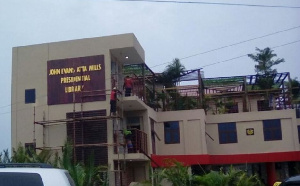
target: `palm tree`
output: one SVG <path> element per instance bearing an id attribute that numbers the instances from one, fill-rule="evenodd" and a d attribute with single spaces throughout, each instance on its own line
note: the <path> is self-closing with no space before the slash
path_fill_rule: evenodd
<path id="1" fill-rule="evenodd" d="M 22 145 L 23 144 L 19 143 L 17 149 L 13 149 L 12 155 L 11 159 L 13 163 L 31 163 L 32 161 L 31 162 L 31 158 L 30 156 L 26 150 Z"/>
<path id="2" fill-rule="evenodd" d="M 259 64 L 255 65 L 255 70 L 258 75 L 270 75 L 276 73 L 277 73 L 277 71 L 276 69 L 272 69 L 272 67 L 286 61 L 282 58 L 274 59 L 273 58 L 277 56 L 277 55 L 273 53 L 273 49 L 272 51 L 268 46 L 267 48 L 263 49 L 256 48 L 257 53 L 255 54 L 248 54 L 248 58 L 249 57 L 253 60 Z"/>
<path id="3" fill-rule="evenodd" d="M 178 58 L 175 58 L 171 64 L 169 64 L 159 78 L 159 80 L 165 88 L 171 88 L 176 86 L 176 85 L 179 81 L 180 76 L 184 73 L 185 69 L 184 65 L 182 64 Z M 181 96 L 182 95 L 179 95 L 176 89 L 174 90 L 168 90 L 163 94 L 168 94 L 164 96 L 166 103 L 166 105 L 163 101 L 163 108 L 167 109 L 167 111 L 169 107 L 173 107 L 171 108 L 169 109 L 174 109 L 173 106 L 175 106 L 175 110 L 176 109 L 178 104 L 177 102 Z"/>
<path id="4" fill-rule="evenodd" d="M 254 60 L 254 62 L 258 63 L 259 64 L 255 65 L 255 70 L 258 76 L 257 79 L 258 88 L 259 87 L 262 89 L 271 89 L 274 84 L 273 77 L 273 75 L 277 73 L 277 71 L 276 69 L 272 69 L 272 67 L 286 61 L 282 58 L 274 59 L 277 55 L 273 53 L 273 49 L 272 51 L 268 46 L 267 48 L 263 49 L 256 48 L 256 51 L 259 51 L 255 54 L 248 54 L 248 58 L 249 57 Z"/>
<path id="5" fill-rule="evenodd" d="M 179 80 L 179 78 L 184 71 L 185 71 L 185 67 L 184 66 L 177 57 L 172 62 L 172 63 L 168 65 L 162 74 L 159 78 L 162 84 L 167 88 L 174 87 Z"/>

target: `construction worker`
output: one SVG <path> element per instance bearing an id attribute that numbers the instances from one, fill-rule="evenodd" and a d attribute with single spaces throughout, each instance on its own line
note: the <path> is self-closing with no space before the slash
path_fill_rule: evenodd
<path id="1" fill-rule="evenodd" d="M 132 78 L 131 78 L 127 75 L 124 80 L 123 89 L 124 90 L 125 88 L 125 97 L 131 96 L 132 89 L 133 87 L 133 83 Z"/>
<path id="2" fill-rule="evenodd" d="M 114 87 L 111 92 L 110 99 L 110 117 L 113 113 L 113 115 L 116 115 L 116 111 L 117 101 L 118 100 L 117 97 L 117 93 L 121 93 L 120 94 L 122 93 L 115 88 L 117 87 Z"/>

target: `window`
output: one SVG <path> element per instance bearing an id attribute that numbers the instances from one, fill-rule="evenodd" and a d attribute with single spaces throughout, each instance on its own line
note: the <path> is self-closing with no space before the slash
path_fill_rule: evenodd
<path id="1" fill-rule="evenodd" d="M 300 125 L 297 126 L 298 132 L 298 136 L 299 142 L 300 144 Z"/>
<path id="2" fill-rule="evenodd" d="M 127 125 L 128 129 L 136 129 L 141 130 L 141 124 L 140 120 L 141 121 L 140 117 L 128 117 L 127 120 Z"/>
<path id="3" fill-rule="evenodd" d="M 25 104 L 31 103 L 35 103 L 36 96 L 35 93 L 35 89 L 26 89 L 25 92 Z"/>
<path id="4" fill-rule="evenodd" d="M 300 108 L 297 108 L 295 109 L 296 113 L 296 118 L 300 118 Z"/>
<path id="5" fill-rule="evenodd" d="M 32 152 L 35 152 L 36 151 L 36 147 L 35 143 L 25 143 L 25 149 L 27 154 L 31 157 L 32 157 Z"/>
<path id="6" fill-rule="evenodd" d="M 173 144 L 180 143 L 180 137 L 179 122 L 177 121 L 172 121 L 170 122 L 164 122 L 164 128 L 165 144 Z"/>
<path id="7" fill-rule="evenodd" d="M 233 143 L 237 143 L 237 138 L 236 123 L 232 122 L 228 123 L 220 123 L 218 124 L 219 138 L 219 143 L 222 144 Z"/>
<path id="8" fill-rule="evenodd" d="M 264 139 L 265 141 L 282 140 L 282 136 L 281 125 L 280 119 L 274 119 L 272 120 L 263 120 L 263 125 Z"/>
<path id="9" fill-rule="evenodd" d="M 269 106 L 269 101 L 267 100 L 259 100 L 258 99 L 257 104 L 258 111 L 268 111 L 273 109 Z"/>
<path id="10" fill-rule="evenodd" d="M 238 113 L 238 103 L 232 103 L 230 104 L 225 104 L 225 108 L 228 114 L 229 113 Z"/>
<path id="11" fill-rule="evenodd" d="M 32 186 L 44 186 L 43 181 L 41 177 L 38 173 L 31 173 L 13 172 L 1 172 L 0 175 L 0 185 L 11 186 L 29 185 Z"/>

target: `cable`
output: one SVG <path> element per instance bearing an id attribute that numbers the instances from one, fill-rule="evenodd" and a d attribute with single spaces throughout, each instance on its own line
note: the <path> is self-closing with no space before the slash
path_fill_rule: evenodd
<path id="1" fill-rule="evenodd" d="M 214 65 L 221 63 L 230 61 L 240 58 L 248 56 L 248 54 L 244 54 L 244 55 L 239 56 L 225 60 L 217 62 L 216 62 L 202 66 L 202 68 Z M 272 47 L 269 47 L 272 49 L 281 47 L 293 44 L 299 42 L 300 42 L 300 40 L 297 40 L 289 43 L 287 43 L 280 45 Z"/>
<path id="2" fill-rule="evenodd" d="M 289 28 L 284 30 L 278 31 L 268 34 L 249 39 L 235 43 L 219 47 L 220 48 L 217 48 L 209 50 L 199 53 L 198 53 L 188 56 L 180 58 L 179 59 L 179 60 L 183 60 L 189 58 L 204 54 L 212 52 L 226 48 L 230 47 L 244 43 L 255 40 L 270 36 L 284 32 L 300 28 L 300 26 L 296 26 L 296 27 Z M 173 62 L 171 61 L 167 62 L 165 62 L 151 67 L 149 68 L 153 68 L 167 64 Z"/>
<path id="3" fill-rule="evenodd" d="M 170 3 L 187 4 L 196 4 L 213 5 L 231 6 L 236 6 L 253 7 L 271 8 L 286 8 L 299 9 L 300 7 L 296 6 L 289 6 L 271 5 L 266 5 L 252 4 L 248 4 L 236 3 L 238 4 L 232 3 L 223 3 L 211 2 L 193 1 L 177 1 L 173 0 L 169 1 L 165 0 L 113 0 L 115 1 L 119 1 L 136 2 L 143 2 L 160 3 Z"/>
<path id="4" fill-rule="evenodd" d="M 240 58 L 248 56 L 248 54 L 244 54 L 244 55 L 239 56 L 225 60 L 216 62 L 202 66 L 202 68 L 214 65 L 221 63 L 230 61 Z M 273 47 L 269 47 L 272 49 L 281 47 L 293 44 L 299 42 L 300 42 L 300 40 L 296 40 L 296 41 L 291 42 L 279 45 Z M 25 108 L 13 111 L 3 112 L 5 113 L 0 113 L 0 116 L 6 114 L 13 112 L 29 109 L 31 109 L 34 107 L 27 107 L 29 108 Z M 38 107 L 45 106 L 48 104 L 43 104 L 45 105 L 40 105 L 36 106 L 36 108 Z"/>

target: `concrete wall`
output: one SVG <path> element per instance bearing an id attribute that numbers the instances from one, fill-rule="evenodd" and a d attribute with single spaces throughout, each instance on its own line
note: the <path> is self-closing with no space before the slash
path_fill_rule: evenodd
<path id="1" fill-rule="evenodd" d="M 66 104 L 47 106 L 47 61 L 51 60 L 71 58 L 99 55 L 104 55 L 105 65 L 105 83 L 107 91 L 106 101 L 85 103 L 83 106 L 83 111 L 92 110 L 106 109 L 108 114 L 110 106 L 109 100 L 111 85 L 111 54 L 110 49 L 116 49 L 121 50 L 125 47 L 128 52 L 130 47 L 140 55 L 140 57 L 144 63 L 144 51 L 133 34 L 125 34 L 121 35 L 111 36 L 96 38 L 84 39 L 43 44 L 13 48 L 12 77 L 12 147 L 16 147 L 19 142 L 26 143 L 33 142 L 34 120 L 33 114 L 34 105 L 36 109 L 35 121 L 63 119 L 66 118 L 66 112 L 73 112 L 73 104 Z M 37 147 L 45 146 L 50 147 L 63 145 L 66 138 L 66 125 L 58 125 L 45 128 L 45 135 L 43 138 L 43 130 L 41 126 L 35 125 L 35 133 L 37 141 Z M 25 89 L 30 89 L 32 88 L 36 89 L 36 103 L 32 104 L 25 104 Z M 112 142 L 112 128 L 111 121 L 108 119 L 108 142 Z M 81 111 L 81 105 L 75 103 L 75 111 Z"/>
<path id="2" fill-rule="evenodd" d="M 175 111 L 161 112 L 157 113 L 157 118 L 156 131 L 161 140 L 162 141 L 157 141 L 157 154 L 160 155 L 170 155 L 170 154 L 174 155 L 195 154 L 207 154 L 207 149 L 205 139 L 205 115 L 204 110 L 191 110 L 187 111 Z M 164 135 L 164 122 L 168 121 L 179 121 L 180 137 L 180 144 L 165 144 Z"/>
<path id="3" fill-rule="evenodd" d="M 299 151 L 299 146 L 297 130 L 296 119 L 294 110 L 277 110 L 273 111 L 250 112 L 246 113 L 231 114 L 215 115 L 207 116 L 206 122 L 206 128 L 207 132 L 214 140 L 214 141 L 207 137 L 206 136 L 207 141 L 208 153 L 211 154 L 242 154 L 255 153 L 274 152 Z M 219 144 L 218 123 L 224 123 L 227 122 L 236 122 L 236 126 L 237 132 L 238 143 L 223 144 Z M 269 119 L 281 119 L 282 140 L 270 141 L 264 141 L 263 126 L 263 121 Z M 254 128 L 255 135 L 251 136 L 246 136 L 246 128 Z"/>

